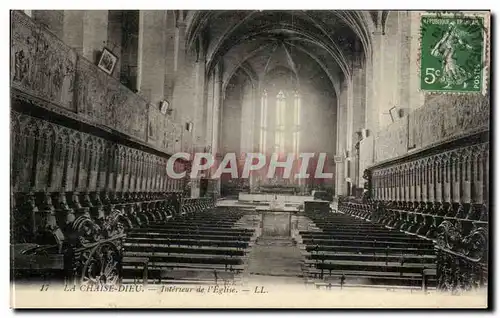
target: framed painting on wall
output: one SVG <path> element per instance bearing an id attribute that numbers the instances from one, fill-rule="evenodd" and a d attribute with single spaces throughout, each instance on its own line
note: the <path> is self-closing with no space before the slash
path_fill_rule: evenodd
<path id="1" fill-rule="evenodd" d="M 118 59 L 111 51 L 106 48 L 104 48 L 102 52 L 98 63 L 98 67 L 105 72 L 110 75 L 111 75 Z"/>

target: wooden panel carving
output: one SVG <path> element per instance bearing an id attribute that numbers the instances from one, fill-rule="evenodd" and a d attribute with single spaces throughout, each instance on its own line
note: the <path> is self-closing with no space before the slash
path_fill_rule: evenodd
<path id="1" fill-rule="evenodd" d="M 166 174 L 166 158 L 114 143 L 98 137 L 61 126 L 39 119 L 12 111 L 11 115 L 12 133 L 11 139 L 12 145 L 12 184 L 14 192 L 23 192 L 72 191 L 85 192 L 101 190 L 107 190 L 123 192 L 143 191 L 168 191 L 169 184 Z M 176 166 L 183 165 L 179 161 Z M 180 191 L 180 186 L 174 189 Z"/>
<path id="2" fill-rule="evenodd" d="M 79 134 L 78 146 L 77 155 L 77 167 L 76 171 L 77 175 L 75 189 L 78 191 L 84 191 L 87 187 L 87 183 L 89 163 L 89 158 L 88 147 L 91 140 L 89 140 L 90 136 L 87 134 Z"/>
<path id="3" fill-rule="evenodd" d="M 485 177 L 487 169 L 488 143 L 483 143 L 475 145 L 456 149 L 431 156 L 416 159 L 412 161 L 385 168 L 374 168 L 373 173 L 373 198 L 379 200 L 391 200 L 411 202 L 415 201 L 481 203 L 486 201 L 487 181 Z M 393 195 L 400 193 L 404 195 Z"/>
<path id="4" fill-rule="evenodd" d="M 375 161 L 378 162 L 390 159 L 399 156 L 406 154 L 408 149 L 407 140 L 407 133 L 408 129 L 407 124 L 407 120 L 408 119 L 404 118 L 395 122 L 389 126 L 384 130 L 380 132 L 375 136 L 375 140 L 374 144 L 375 148 Z"/>
<path id="5" fill-rule="evenodd" d="M 75 52 L 50 33 L 42 29 L 23 13 L 16 11 L 12 11 L 11 64 L 11 79 L 12 87 L 16 88 L 70 110 L 75 110 L 75 106 L 73 102 L 73 89 L 74 85 L 76 60 L 77 56 Z"/>
<path id="6" fill-rule="evenodd" d="M 31 187 L 31 180 L 34 161 L 35 149 L 35 124 L 28 118 L 24 118 L 16 113 L 12 113 L 12 139 L 11 150 L 13 158 L 12 163 L 12 185 L 15 191 L 29 191 Z"/>
<path id="7" fill-rule="evenodd" d="M 73 191 L 75 186 L 75 181 L 77 177 L 77 173 L 78 165 L 77 163 L 78 157 L 77 155 L 79 147 L 79 134 L 77 131 L 66 129 L 69 139 L 68 147 L 66 155 L 66 168 L 67 172 L 66 177 L 64 181 L 64 185 L 65 190 L 69 191 Z"/>
<path id="8" fill-rule="evenodd" d="M 35 121 L 35 150 L 36 160 L 34 163 L 35 167 L 34 186 L 34 191 L 45 191 L 50 186 L 51 180 L 51 171 L 53 167 L 53 160 L 52 155 L 54 147 L 55 132 L 55 128 L 46 122 L 40 121 Z"/>
<path id="9" fill-rule="evenodd" d="M 363 202 L 353 200 L 339 203 L 340 211 L 377 222 L 394 229 L 417 235 L 434 241 L 439 254 L 436 274 L 439 289 L 454 291 L 479 287 L 483 285 L 487 279 L 489 213 L 488 194 L 489 188 L 488 173 L 489 143 L 484 141 L 440 152 L 436 146 L 435 151 L 423 156 L 412 156 L 369 169 L 367 176 L 371 175 L 369 197 L 365 197 Z"/>
<path id="10" fill-rule="evenodd" d="M 52 158 L 53 162 L 51 174 L 51 183 L 49 186 L 49 191 L 57 191 L 62 190 L 63 179 L 65 175 L 66 154 L 68 142 L 68 135 L 62 132 L 62 127 L 53 126 L 55 130 L 54 143 L 53 156 Z"/>

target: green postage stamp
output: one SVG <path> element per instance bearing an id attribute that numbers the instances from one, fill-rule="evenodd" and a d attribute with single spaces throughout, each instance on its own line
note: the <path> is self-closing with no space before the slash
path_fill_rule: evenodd
<path id="1" fill-rule="evenodd" d="M 486 93 L 487 71 L 489 42 L 489 15 L 483 14 L 469 14 L 458 12 L 423 14 L 420 18 L 421 31 L 420 56 L 420 86 L 422 91 L 431 92 L 472 93 Z"/>

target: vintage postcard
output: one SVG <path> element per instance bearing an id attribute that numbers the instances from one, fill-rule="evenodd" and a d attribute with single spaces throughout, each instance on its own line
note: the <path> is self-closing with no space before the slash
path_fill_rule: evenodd
<path id="1" fill-rule="evenodd" d="M 490 11 L 295 10 L 11 10 L 10 15 L 10 189 L 11 307 L 29 308 L 488 308 L 490 206 Z"/>

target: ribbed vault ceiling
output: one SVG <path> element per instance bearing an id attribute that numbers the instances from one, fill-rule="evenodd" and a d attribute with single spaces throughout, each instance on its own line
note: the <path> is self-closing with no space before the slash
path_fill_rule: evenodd
<path id="1" fill-rule="evenodd" d="M 242 71 L 254 81 L 265 78 L 266 74 L 279 67 L 290 69 L 298 78 L 303 77 L 318 76 L 316 69 L 322 69 L 324 77 L 337 92 L 342 80 L 350 75 L 354 61 L 371 55 L 370 37 L 375 24 L 371 13 L 356 11 L 196 11 L 189 14 L 187 30 L 187 41 L 188 49 L 200 49 L 200 42 L 206 54 L 206 66 L 209 73 L 222 60 L 224 70 L 223 81 L 227 84 L 233 75 Z M 305 67 L 313 63 L 315 67 Z M 308 69 L 311 74 L 304 74 Z"/>

